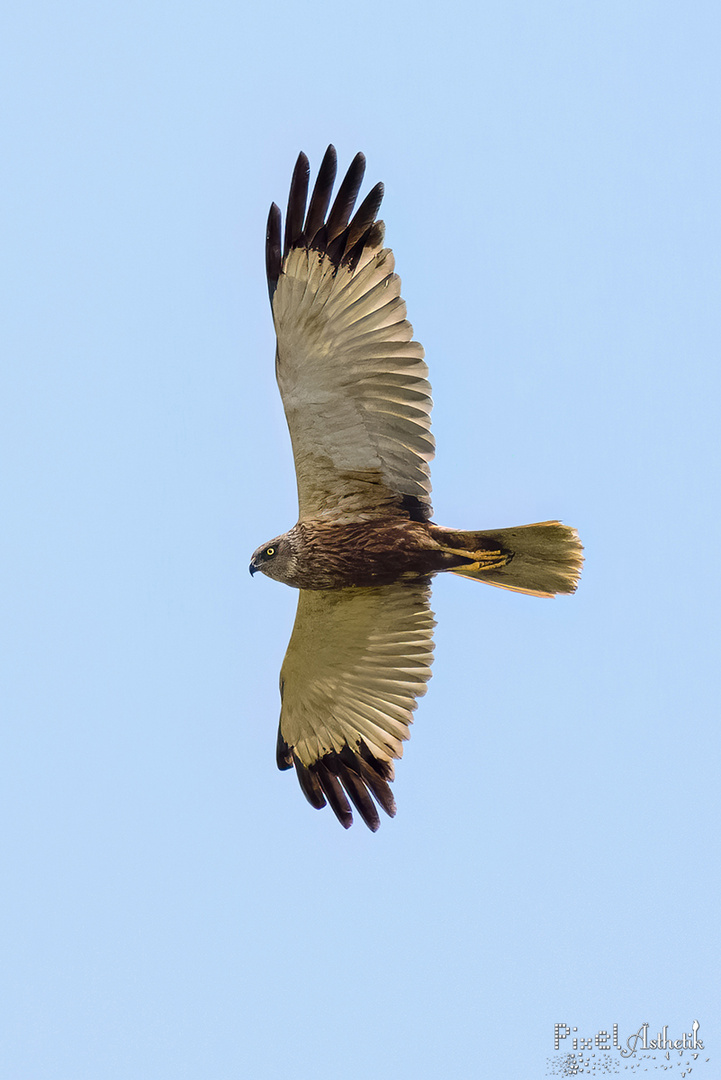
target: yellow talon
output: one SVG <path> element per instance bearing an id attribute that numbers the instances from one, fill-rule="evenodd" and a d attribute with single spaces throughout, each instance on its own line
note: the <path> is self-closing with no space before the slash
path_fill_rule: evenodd
<path id="1" fill-rule="evenodd" d="M 501 554 L 499 550 L 495 552 L 483 552 L 480 560 L 475 561 L 470 565 L 459 568 L 465 571 L 478 571 L 495 569 L 506 565 L 509 561 L 509 556 Z"/>
<path id="2" fill-rule="evenodd" d="M 500 549 L 493 550 L 473 551 L 442 546 L 442 550 L 450 554 L 467 558 L 473 560 L 471 564 L 458 569 L 462 572 L 489 570 L 504 566 L 510 561 L 511 555 L 502 553 Z"/>

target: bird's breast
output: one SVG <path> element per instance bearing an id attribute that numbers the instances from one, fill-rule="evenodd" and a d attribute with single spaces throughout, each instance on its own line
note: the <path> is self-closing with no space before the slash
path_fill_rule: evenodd
<path id="1" fill-rule="evenodd" d="M 381 521 L 341 524 L 335 524 L 319 520 L 300 522 L 292 531 L 296 562 L 292 584 L 303 589 L 324 589 L 379 586 L 434 573 L 447 568 L 447 557 L 432 538 L 426 524 L 409 521 Z"/>

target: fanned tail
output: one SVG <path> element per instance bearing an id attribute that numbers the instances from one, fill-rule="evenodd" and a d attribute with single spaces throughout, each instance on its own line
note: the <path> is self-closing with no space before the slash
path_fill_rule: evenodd
<path id="1" fill-rule="evenodd" d="M 583 562 L 582 547 L 576 530 L 557 521 L 548 521 L 507 529 L 479 531 L 475 532 L 433 528 L 433 537 L 449 552 L 468 559 L 468 563 L 454 568 L 452 572 L 499 587 L 535 596 L 548 597 L 561 593 L 573 593 L 577 586 Z"/>

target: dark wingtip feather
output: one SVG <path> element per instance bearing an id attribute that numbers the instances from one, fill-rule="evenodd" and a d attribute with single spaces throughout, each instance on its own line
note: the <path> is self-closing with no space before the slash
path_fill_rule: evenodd
<path id="1" fill-rule="evenodd" d="M 331 767 L 326 762 L 331 755 L 327 755 L 313 767 L 313 771 L 316 775 L 321 788 L 337 818 L 344 828 L 349 828 L 354 823 L 351 809 L 345 794 L 338 780 Z"/>
<path id="2" fill-rule="evenodd" d="M 384 184 L 380 181 L 371 190 L 359 206 L 349 226 L 346 245 L 348 250 L 366 233 L 370 226 L 374 223 L 384 195 Z"/>
<path id="3" fill-rule="evenodd" d="M 345 790 L 364 822 L 371 831 L 376 832 L 380 826 L 380 819 L 374 803 L 368 790 L 360 777 L 339 759 L 337 763 L 338 776 Z"/>
<path id="4" fill-rule="evenodd" d="M 310 804 L 316 809 L 322 809 L 326 804 L 326 800 L 323 793 L 320 782 L 315 770 L 307 769 L 294 754 L 293 759 L 301 789 Z"/>
<path id="5" fill-rule="evenodd" d="M 266 269 L 269 293 L 271 301 L 280 275 L 282 258 L 281 249 L 281 212 L 277 204 L 271 203 L 267 224 L 266 237 Z"/>
<path id="6" fill-rule="evenodd" d="M 341 184 L 328 217 L 326 225 L 328 242 L 332 242 L 347 226 L 365 173 L 366 159 L 362 152 L 358 152 L 354 158 Z"/>
<path id="7" fill-rule="evenodd" d="M 292 246 L 302 235 L 310 173 L 310 166 L 307 156 L 301 151 L 299 155 L 293 172 L 289 194 L 284 237 L 283 256 L 285 257 Z"/>
<path id="8" fill-rule="evenodd" d="M 337 170 L 337 154 L 334 146 L 330 144 L 325 152 L 312 193 L 304 227 L 304 236 L 306 243 L 311 244 L 318 231 L 322 228 L 329 205 Z"/>
<path id="9" fill-rule="evenodd" d="M 393 764 L 375 758 L 365 742 L 361 739 L 358 753 L 355 757 L 360 775 L 364 782 L 370 789 L 379 804 L 390 817 L 394 817 L 396 813 L 396 804 L 389 784 L 394 778 Z"/>

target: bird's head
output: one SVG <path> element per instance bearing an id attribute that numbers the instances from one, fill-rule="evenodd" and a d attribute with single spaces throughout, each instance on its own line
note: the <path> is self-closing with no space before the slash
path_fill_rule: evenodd
<path id="1" fill-rule="evenodd" d="M 253 554 L 249 569 L 252 576 L 259 571 L 271 578 L 286 583 L 292 575 L 296 564 L 296 557 L 291 540 L 287 533 L 260 546 Z"/>

